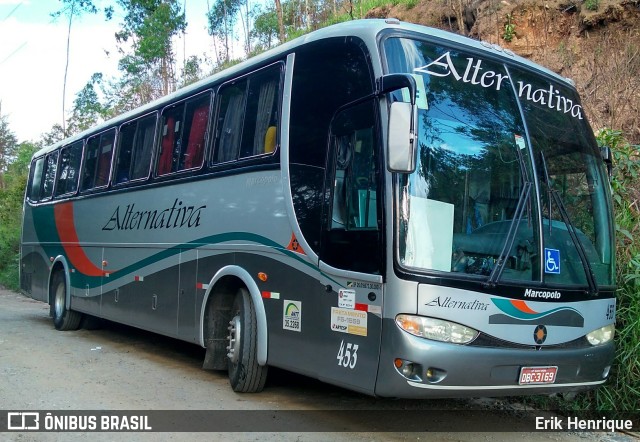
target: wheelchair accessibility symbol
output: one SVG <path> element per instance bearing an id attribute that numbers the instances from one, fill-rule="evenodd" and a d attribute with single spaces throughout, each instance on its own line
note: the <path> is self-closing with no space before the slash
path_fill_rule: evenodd
<path id="1" fill-rule="evenodd" d="M 560 274 L 560 251 L 556 249 L 545 248 L 545 273 L 552 274 Z"/>

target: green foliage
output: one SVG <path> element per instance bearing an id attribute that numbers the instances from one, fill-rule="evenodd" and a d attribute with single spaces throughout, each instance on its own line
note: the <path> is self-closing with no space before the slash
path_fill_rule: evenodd
<path id="1" fill-rule="evenodd" d="M 407 0 L 405 4 L 406 4 L 407 9 L 413 9 L 419 2 L 419 0 Z"/>
<path id="2" fill-rule="evenodd" d="M 67 136 L 77 133 L 90 128 L 107 117 L 109 112 L 108 108 L 102 105 L 95 87 L 101 84 L 103 77 L 101 73 L 94 73 L 91 78 L 82 90 L 76 94 L 72 111 L 67 127 Z"/>
<path id="3" fill-rule="evenodd" d="M 97 13 L 97 9 L 91 0 L 60 0 L 63 5 L 61 9 L 51 14 L 52 18 L 56 19 L 62 16 L 68 17 L 70 21 L 74 16 L 78 16 L 84 13 L 90 13 L 94 14 Z"/>
<path id="4" fill-rule="evenodd" d="M 516 32 L 515 31 L 516 27 L 514 23 L 513 22 L 513 17 L 511 14 L 507 14 L 506 17 L 507 22 L 504 24 L 504 28 L 502 37 L 505 41 L 510 42 L 512 41 L 515 36 Z"/>
<path id="5" fill-rule="evenodd" d="M 599 7 L 599 0 L 585 0 L 584 4 L 586 9 L 590 10 L 591 11 L 597 11 Z"/>
<path id="6" fill-rule="evenodd" d="M 3 175 L 4 181 L 4 188 L 0 194 L 0 285 L 16 290 L 19 286 L 18 274 L 19 264 L 19 249 L 21 226 L 22 204 L 27 179 L 29 162 L 32 155 L 39 147 L 30 143 L 24 143 L 16 147 L 15 156 Z"/>
<path id="7" fill-rule="evenodd" d="M 182 75 L 181 75 L 178 88 L 181 88 L 194 83 L 204 77 L 201 70 L 201 59 L 196 56 L 190 56 L 185 62 L 182 71 Z"/>
<path id="8" fill-rule="evenodd" d="M 278 33 L 278 23 L 277 14 L 274 9 L 270 9 L 256 16 L 253 28 L 251 32 L 253 38 L 257 40 L 260 46 L 266 49 L 271 48 L 277 39 Z"/>
<path id="9" fill-rule="evenodd" d="M 220 55 L 224 62 L 229 62 L 230 56 L 230 38 L 232 34 L 234 26 L 237 20 L 237 16 L 240 12 L 241 8 L 241 4 L 240 0 L 216 0 L 207 14 L 210 35 L 221 40 L 224 45 L 224 51 Z"/>
<path id="10" fill-rule="evenodd" d="M 179 0 L 117 0 L 125 13 L 120 31 L 116 33 L 116 41 L 131 47 L 133 51 L 128 53 L 121 47 L 122 57 L 119 62 L 119 70 L 124 74 L 118 83 L 119 95 L 125 99 L 123 103 L 116 102 L 112 107 L 121 110 L 129 110 L 131 104 L 142 104 L 172 92 L 175 88 L 174 57 L 172 38 L 186 29 L 186 19 Z M 109 9 L 107 17 L 113 16 L 113 9 Z"/>
<path id="11" fill-rule="evenodd" d="M 632 145 L 625 141 L 621 132 L 604 128 L 598 135 L 599 145 L 612 147 L 614 165 L 612 183 L 617 239 L 617 280 L 618 284 L 616 324 L 616 357 L 610 382 L 596 392 L 594 408 L 598 410 L 610 410 L 639 411 L 640 403 L 640 244 L 636 238 L 640 238 L 640 189 L 637 184 L 640 174 L 640 145 Z"/>
<path id="12" fill-rule="evenodd" d="M 2 174 L 15 156 L 16 152 L 15 153 L 17 140 L 14 134 L 9 128 L 7 118 L 0 113 L 0 190 L 3 186 Z"/>
<path id="13" fill-rule="evenodd" d="M 616 230 L 617 297 L 615 342 L 616 346 L 615 359 L 607 383 L 598 389 L 582 394 L 555 395 L 549 399 L 538 395 L 520 399 L 535 408 L 568 411 L 616 411 L 627 412 L 640 410 L 640 242 L 635 238 L 640 238 L 640 187 L 637 180 L 640 175 L 640 145 L 632 145 L 626 142 L 621 131 L 603 129 L 596 135 L 600 146 L 608 146 L 612 149 L 614 167 L 612 173 L 611 185 L 613 193 L 614 215 Z"/>

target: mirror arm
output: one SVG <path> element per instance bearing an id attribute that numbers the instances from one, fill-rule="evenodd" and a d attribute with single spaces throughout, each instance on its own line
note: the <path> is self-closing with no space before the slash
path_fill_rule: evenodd
<path id="1" fill-rule="evenodd" d="M 399 90 L 405 88 L 409 88 L 410 98 L 411 105 L 416 105 L 416 95 L 417 87 L 415 79 L 409 74 L 388 74 L 380 77 L 376 80 L 376 95 L 380 95 Z"/>

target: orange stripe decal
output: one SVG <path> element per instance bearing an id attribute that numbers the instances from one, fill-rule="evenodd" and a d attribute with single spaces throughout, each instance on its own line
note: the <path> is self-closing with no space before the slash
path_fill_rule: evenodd
<path id="1" fill-rule="evenodd" d="M 517 308 L 520 311 L 526 313 L 535 314 L 539 313 L 530 308 L 526 303 L 525 301 L 521 300 L 512 300 L 511 302 L 513 306 Z"/>
<path id="2" fill-rule="evenodd" d="M 59 204 L 54 207 L 54 213 L 56 228 L 67 257 L 73 266 L 86 276 L 103 276 L 103 270 L 92 263 L 86 255 L 80 245 L 78 237 L 75 228 L 74 219 L 73 202 Z"/>

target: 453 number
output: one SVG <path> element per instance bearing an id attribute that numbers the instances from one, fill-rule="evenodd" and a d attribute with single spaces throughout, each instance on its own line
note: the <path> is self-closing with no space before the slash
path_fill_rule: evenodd
<path id="1" fill-rule="evenodd" d="M 342 339 L 337 357 L 338 365 L 350 369 L 354 369 L 357 363 L 358 358 L 357 353 L 359 347 L 358 344 L 346 343 Z"/>

